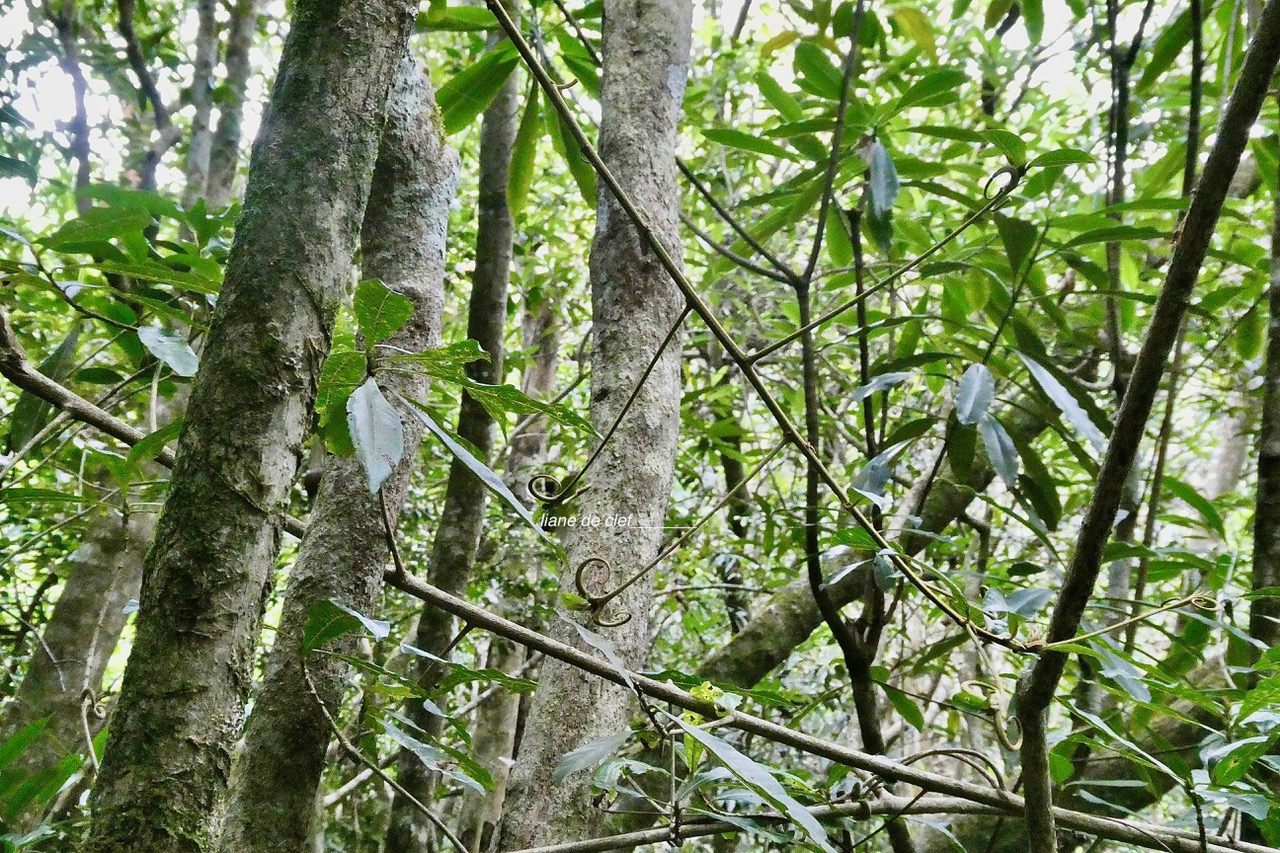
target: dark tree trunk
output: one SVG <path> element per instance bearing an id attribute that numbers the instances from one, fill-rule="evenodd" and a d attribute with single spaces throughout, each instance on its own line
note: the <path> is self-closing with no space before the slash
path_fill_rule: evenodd
<path id="1" fill-rule="evenodd" d="M 245 205 L 183 429 L 169 494 L 144 574 L 137 631 L 103 764 L 91 797 L 93 817 L 87 850 L 97 853 L 182 853 L 213 850 L 248 690 L 261 612 L 280 545 L 281 525 L 309 426 L 320 367 L 328 352 L 335 305 L 345 291 L 374 165 L 388 93 L 406 46 L 415 8 L 402 0 L 322 3 L 300 0 L 284 50 L 267 120 L 255 148 Z"/>
<path id="2" fill-rule="evenodd" d="M 363 614 L 376 611 L 388 553 L 380 502 L 367 488 L 363 468 L 355 458 L 329 456 L 307 533 L 301 544 L 264 683 L 246 727 L 245 744 L 237 764 L 221 849 L 227 853 L 304 852 L 313 833 L 314 803 L 324 770 L 331 730 L 305 679 L 300 644 L 309 612 L 315 604 L 333 598 Z M 391 98 L 361 236 L 363 277 L 376 278 L 414 302 L 414 318 L 386 342 L 399 351 L 418 352 L 439 345 L 448 214 L 458 178 L 458 157 L 444 142 L 430 84 L 417 61 L 407 56 Z M 381 491 L 394 522 L 408 488 L 422 433 L 421 422 L 404 411 L 405 458 Z M 306 662 L 306 673 L 333 716 L 338 716 L 347 666 L 332 656 L 314 654 Z M 424 377 L 390 372 L 380 381 L 409 398 L 423 398 L 428 386 Z M 353 655 L 355 640 L 348 637 L 329 650 Z"/>
<path id="3" fill-rule="evenodd" d="M 512 252 L 513 219 L 507 200 L 509 166 L 516 132 L 519 95 L 517 76 L 511 75 L 483 115 L 480 146 L 479 213 L 477 228 L 476 264 L 468 310 L 468 335 L 490 356 L 488 361 L 474 361 L 466 367 L 469 377 L 484 384 L 499 384 L 503 376 L 503 343 Z M 487 489 L 465 464 L 455 459 L 451 464 L 444 505 L 427 564 L 431 583 L 454 594 L 463 594 L 475 562 L 484 521 Z M 393 799 L 391 821 L 386 840 L 386 853 L 415 853 L 426 848 L 434 828 L 413 805 L 398 795 Z M 464 392 L 458 422 L 458 435 L 471 444 L 480 460 L 488 464 L 493 442 L 494 421 L 483 407 Z M 432 803 L 436 777 L 413 753 L 403 749 L 397 759 L 397 781 L 421 803 Z M 421 614 L 412 644 L 439 656 L 445 653 L 453 628 L 453 619 L 442 611 L 426 608 Z M 440 732 L 441 719 L 426 712 L 420 702 L 411 702 L 408 715 L 419 726 L 433 734 Z M 418 680 L 425 684 L 438 675 L 439 667 L 416 658 Z"/>

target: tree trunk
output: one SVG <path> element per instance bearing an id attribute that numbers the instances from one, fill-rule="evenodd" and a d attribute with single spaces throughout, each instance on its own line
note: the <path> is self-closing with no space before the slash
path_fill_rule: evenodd
<path id="1" fill-rule="evenodd" d="M 682 253 L 678 230 L 679 195 L 675 154 L 676 133 L 690 57 L 691 6 L 683 0 L 658 0 L 643 4 L 625 0 L 605 0 L 600 156 L 647 217 L 656 234 L 677 260 Z M 567 544 L 569 560 L 560 582 L 563 591 L 573 592 L 575 568 L 588 559 L 605 560 L 611 568 L 610 588 L 631 576 L 657 554 L 670 497 L 679 425 L 680 355 L 678 339 L 669 344 L 631 408 L 586 475 L 580 513 L 586 518 L 629 516 L 630 526 L 582 528 Z M 587 838 L 599 833 L 604 815 L 592 808 L 583 772 L 557 787 L 549 779 L 561 756 L 589 741 L 625 729 L 632 709 L 627 693 L 560 662 L 545 662 L 525 734 L 510 780 L 501 846 L 505 850 Z M 592 421 L 602 433 L 612 424 L 682 310 L 680 295 L 652 252 L 642 247 L 635 228 L 606 188 L 600 187 L 596 232 L 590 260 L 592 292 Z M 610 603 L 633 617 L 619 628 L 598 628 L 629 666 L 639 665 L 646 653 L 652 574 Z M 561 620 L 551 632 L 562 641 L 581 643 L 574 628 Z"/>
<path id="2" fill-rule="evenodd" d="M 255 149 L 245 204 L 180 441 L 170 491 L 143 577 L 137 633 L 101 771 L 91 796 L 93 819 L 87 849 L 95 853 L 213 850 L 252 670 L 254 645 L 280 542 L 281 524 L 310 422 L 320 367 L 329 349 L 334 310 L 345 289 L 373 169 L 388 91 L 406 47 L 415 7 L 400 0 L 355 3 L 300 0 L 284 50 L 267 121 Z"/>
<path id="3" fill-rule="evenodd" d="M 125 516 L 112 509 L 91 519 L 83 544 L 70 558 L 61 593 L 40 638 L 31 638 L 33 648 L 24 676 L 0 723 L 0 741 L 33 722 L 48 719 L 39 737 L 9 763 L 6 771 L 32 777 L 55 766 L 67 755 L 87 755 L 91 746 L 85 740 L 101 728 L 102 719 L 91 709 L 82 717 L 82 702 L 98 703 L 105 671 L 127 618 L 126 604 L 137 595 L 142 576 L 143 557 L 155 530 L 155 517 L 152 513 L 135 512 Z M 85 735 L 86 720 L 91 734 Z"/>
<path id="4" fill-rule="evenodd" d="M 213 75 L 218 51 L 218 28 L 216 18 L 217 0 L 196 0 L 199 21 L 193 70 L 191 102 L 195 109 L 188 141 L 186 161 L 186 185 L 183 197 L 184 207 L 190 208 L 199 199 L 204 197 L 208 181 L 213 137 L 211 125 L 214 85 Z"/>
<path id="5" fill-rule="evenodd" d="M 481 130 L 479 204 L 475 269 L 468 311 L 468 334 L 490 357 L 467 365 L 467 376 L 486 385 L 502 382 L 506 305 L 512 255 L 513 218 L 506 199 L 509 167 L 516 132 L 519 92 L 517 76 L 510 76 L 484 114 Z M 454 594 L 463 595 L 474 565 L 484 522 L 487 488 L 460 459 L 451 463 L 443 510 L 427 565 L 431 583 Z M 405 797 L 395 795 L 386 842 L 386 853 L 414 853 L 425 849 L 435 828 Z M 484 407 L 463 393 L 457 434 L 474 448 L 477 458 L 488 465 L 493 442 L 494 421 Z M 453 631 L 453 619 L 445 612 L 426 607 L 420 616 L 412 645 L 444 657 Z M 437 778 L 413 752 L 402 749 L 397 759 L 397 781 L 421 803 L 431 804 Z M 421 702 L 409 702 L 408 716 L 420 727 L 433 734 L 440 733 L 442 720 L 426 711 Z M 438 676 L 441 668 L 422 658 L 414 658 L 418 680 L 425 685 Z"/>
<path id="6" fill-rule="evenodd" d="M 206 205 L 212 211 L 226 206 L 231 201 L 238 166 L 242 118 L 248 80 L 252 71 L 250 54 L 256 32 L 260 0 L 238 0 L 231 10 L 225 54 L 224 100 L 220 106 L 219 119 L 212 139 L 205 190 Z"/>
<path id="7" fill-rule="evenodd" d="M 500 822 L 510 774 L 509 760 L 514 756 L 521 695 L 499 689 L 479 706 L 473 726 L 473 758 L 490 771 L 495 788 L 484 796 L 470 791 L 464 792 L 458 823 L 460 840 L 474 853 L 492 848 Z M 558 329 L 555 308 L 544 293 L 535 307 L 527 294 L 521 332 L 524 350 L 535 352 L 522 377 L 522 392 L 536 399 L 548 399 L 554 390 L 558 363 Z M 533 418 L 522 431 L 512 437 L 505 478 L 512 491 L 532 508 L 533 502 L 527 487 L 530 479 L 546 461 L 548 419 Z M 491 639 L 486 666 L 514 674 L 526 663 L 524 647 L 495 635 Z M 533 576 L 539 565 L 518 543 L 503 561 L 507 578 L 517 582 Z M 527 619 L 527 601 L 506 601 L 507 619 Z"/>
<path id="8" fill-rule="evenodd" d="M 368 491 L 362 465 L 353 457 L 329 456 L 307 533 L 302 542 L 264 682 L 246 728 L 245 742 L 234 776 L 229 812 L 221 843 L 224 852 L 306 851 L 313 833 L 314 805 L 332 732 L 304 677 L 300 639 L 312 606 L 332 598 L 363 614 L 376 610 L 388 553 L 380 501 Z M 391 98 L 361 236 L 363 278 L 376 278 L 414 302 L 414 318 L 386 342 L 400 352 L 419 352 L 439 345 L 448 214 L 458 179 L 458 160 L 443 138 L 431 86 L 417 60 L 406 56 Z M 404 411 L 405 455 L 381 492 L 394 522 L 407 492 L 422 433 L 421 422 Z M 332 656 L 313 655 L 305 666 L 318 695 L 336 718 L 339 712 L 347 666 Z M 424 377 L 403 373 L 385 373 L 382 381 L 409 398 L 424 398 L 428 387 Z M 354 637 L 335 642 L 338 652 L 354 654 Z"/>

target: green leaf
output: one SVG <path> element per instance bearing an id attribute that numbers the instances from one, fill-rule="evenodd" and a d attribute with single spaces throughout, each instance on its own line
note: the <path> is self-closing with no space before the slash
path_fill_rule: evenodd
<path id="1" fill-rule="evenodd" d="M 332 640 L 363 629 L 368 631 L 376 640 L 386 639 L 390 631 L 390 623 L 382 620 L 372 619 L 337 601 L 333 599 L 316 602 L 309 611 L 302 638 L 302 648 L 305 654 L 315 650 Z"/>
<path id="2" fill-rule="evenodd" d="M 994 379 L 989 369 L 984 364 L 974 363 L 966 370 L 959 384 L 956 397 L 956 416 L 960 423 L 969 426 L 976 424 L 987 412 L 994 399 L 995 391 Z"/>
<path id="3" fill-rule="evenodd" d="M 985 29 L 990 30 L 995 29 L 1003 20 L 1006 17 L 1013 5 L 1014 0 L 991 0 L 987 8 L 984 18 L 984 25 Z"/>
<path id="4" fill-rule="evenodd" d="M 805 40 L 796 46 L 794 54 L 794 68 L 798 75 L 798 82 L 806 91 L 831 101 L 840 101 L 843 77 L 840 71 L 834 64 L 825 50 L 812 41 Z"/>
<path id="5" fill-rule="evenodd" d="M 617 652 L 613 644 L 606 638 L 568 617 L 562 616 L 561 618 L 572 626 L 584 642 L 601 653 L 631 689 L 635 688 L 629 669 Z"/>
<path id="6" fill-rule="evenodd" d="M 586 159 L 578 142 L 564 119 L 557 110 L 555 120 L 547 123 L 553 146 L 562 157 L 588 205 L 594 209 L 597 202 L 596 177 L 594 169 Z"/>
<path id="7" fill-rule="evenodd" d="M 703 136 L 711 142 L 759 154 L 786 159 L 795 159 L 795 155 L 775 143 L 756 135 L 728 128 L 711 128 L 702 130 Z"/>
<path id="8" fill-rule="evenodd" d="M 1027 153 L 1026 144 L 1015 134 L 1009 131 L 1001 129 L 991 129 L 981 132 L 984 138 L 1002 151 L 1012 166 L 1021 167 L 1027 163 Z"/>
<path id="9" fill-rule="evenodd" d="M 916 702 L 904 692 L 883 682 L 881 686 L 887 698 L 904 720 L 919 731 L 923 732 L 925 724 L 924 716 Z"/>
<path id="10" fill-rule="evenodd" d="M 919 8 L 912 6 L 897 6 L 892 9 L 892 17 L 905 34 L 919 46 L 922 53 L 932 62 L 936 63 L 938 59 L 938 54 L 936 37 L 927 17 Z"/>
<path id="11" fill-rule="evenodd" d="M 1034 250 L 1040 233 L 1036 226 L 1028 222 L 996 214 L 995 219 L 996 225 L 1013 273 L 1016 277 L 1022 273 L 1024 264 Z"/>
<path id="12" fill-rule="evenodd" d="M 1037 156 L 1028 164 L 1029 168 L 1057 167 L 1071 165 L 1092 164 L 1096 160 L 1092 155 L 1085 151 L 1073 148 L 1060 148 Z"/>
<path id="13" fill-rule="evenodd" d="M 507 193 L 508 205 L 513 215 L 518 214 L 525 206 L 533 181 L 538 143 L 542 136 L 542 114 L 540 102 L 540 90 L 535 87 L 532 91 L 524 110 L 513 145 L 509 173 Z"/>
<path id="14" fill-rule="evenodd" d="M 1044 25 L 1044 19 L 1043 0 L 1019 0 L 1022 15 L 1026 29 L 1030 48 L 1034 48 L 1039 45 L 1043 35 Z"/>
<path id="15" fill-rule="evenodd" d="M 378 280 L 366 280 L 359 283 L 355 289 L 353 308 L 358 327 L 365 338 L 366 345 L 371 346 L 385 339 L 400 329 L 413 315 L 413 305 L 408 298 L 392 290 Z"/>
<path id="16" fill-rule="evenodd" d="M 196 375 L 199 365 L 199 358 L 183 335 L 155 326 L 144 326 L 137 330 L 138 338 L 151 354 L 168 366 L 177 376 L 191 377 Z"/>
<path id="17" fill-rule="evenodd" d="M 401 397 L 410 406 L 409 410 L 423 423 L 425 427 L 443 443 L 449 451 L 481 480 L 487 488 L 499 497 L 523 519 L 545 542 L 549 543 L 559 550 L 558 546 L 542 529 L 523 504 L 510 490 L 499 475 L 473 455 L 458 441 L 436 423 L 431 417 L 422 403 L 413 399 Z"/>
<path id="18" fill-rule="evenodd" d="M 452 135 L 467 127 L 487 108 L 516 67 L 519 57 L 510 42 L 504 42 L 497 47 L 483 55 L 480 59 L 448 81 L 437 93 L 437 103 L 441 111 L 444 128 L 447 135 Z"/>
<path id="19" fill-rule="evenodd" d="M 368 371 L 367 359 L 364 353 L 351 350 L 334 350 L 326 360 L 318 384 L 316 409 L 319 414 L 319 425 L 328 450 L 338 455 L 349 456 L 355 451 L 347 426 L 346 404 L 351 394 L 365 379 Z"/>
<path id="20" fill-rule="evenodd" d="M 1221 538 L 1225 538 L 1225 528 L 1223 519 L 1213 503 L 1189 485 L 1177 478 L 1166 475 L 1163 484 L 1164 488 L 1168 493 L 1192 507 L 1201 516 L 1207 527 Z"/>
<path id="21" fill-rule="evenodd" d="M 1169 69 L 1183 52 L 1191 38 L 1190 9 L 1184 9 L 1173 21 L 1161 28 L 1160 32 L 1151 45 L 1143 75 L 1135 87 L 1135 92 L 1141 94 L 1148 93 L 1163 73 Z"/>
<path id="22" fill-rule="evenodd" d="M 430 734 L 414 726 L 410 720 L 393 712 L 384 712 L 379 721 L 385 735 L 397 745 L 415 755 L 426 767 L 448 779 L 474 791 L 483 795 L 494 788 L 494 783 L 488 771 L 456 749 L 449 747 Z M 413 726 L 429 743 L 407 733 L 405 729 Z M 449 766 L 456 760 L 466 772 L 459 772 Z"/>
<path id="23" fill-rule="evenodd" d="M 813 843 L 826 853 L 835 853 L 822 824 L 802 805 L 790 795 L 769 770 L 740 752 L 731 745 L 699 727 L 689 724 L 679 717 L 662 712 L 709 752 L 737 778 L 803 830 Z"/>
<path id="24" fill-rule="evenodd" d="M 1037 383 L 1075 430 L 1100 454 L 1105 450 L 1106 440 L 1103 434 L 1084 411 L 1080 404 L 1048 369 L 1019 351 L 1019 356 Z"/>
<path id="25" fill-rule="evenodd" d="M 15 452 L 25 447 L 49 423 L 53 405 L 25 390 L 20 394 L 10 419 L 9 450 Z M 56 382 L 64 382 L 75 364 L 75 354 L 81 332 L 81 324 L 76 322 L 55 349 L 37 367 L 38 372 Z"/>
<path id="26" fill-rule="evenodd" d="M 951 68 L 945 68 L 928 73 L 904 92 L 895 106 L 895 112 L 921 104 L 932 104 L 940 95 L 949 94 L 948 101 L 954 100 L 954 92 L 968 80 L 963 71 Z"/>
<path id="27" fill-rule="evenodd" d="M 26 181 L 30 186 L 34 187 L 38 180 L 38 172 L 32 165 L 18 158 L 0 155 L 0 178 L 17 177 Z"/>
<path id="28" fill-rule="evenodd" d="M 446 693 L 460 685 L 475 682 L 493 683 L 515 693 L 529 693 L 537 687 L 536 682 L 526 679 L 509 676 L 498 669 L 488 668 L 476 670 L 463 665 L 437 656 L 407 644 L 401 644 L 401 651 L 435 662 L 447 668 L 451 673 L 439 683 L 438 692 Z"/>
<path id="29" fill-rule="evenodd" d="M 37 739 L 46 727 L 49 721 L 46 717 L 25 725 L 0 743 L 0 770 L 7 766 L 25 751 L 27 747 Z"/>
<path id="30" fill-rule="evenodd" d="M 562 756 L 550 779 L 552 785 L 560 785 L 569 775 L 595 767 L 616 753 L 630 736 L 631 732 L 627 730 L 590 741 Z"/>
<path id="31" fill-rule="evenodd" d="M 403 459 L 405 448 L 402 422 L 399 414 L 388 402 L 374 379 L 370 377 L 348 397 L 346 405 L 348 427 L 357 458 L 365 469 L 367 487 L 375 495 Z"/>
<path id="32" fill-rule="evenodd" d="M 994 470 L 1008 488 L 1012 490 L 1016 487 L 1020 470 L 1020 460 L 1015 446 L 1007 432 L 997 419 L 988 412 L 983 414 L 977 422 L 978 431 L 988 458 Z"/>
<path id="33" fill-rule="evenodd" d="M 132 477 L 132 472 L 143 463 L 155 458 L 164 450 L 168 442 L 179 437 L 182 427 L 182 419 L 177 419 L 147 435 L 131 448 L 126 460 L 125 475 L 122 479 L 127 483 Z"/>
<path id="34" fill-rule="evenodd" d="M 415 27 L 418 32 L 479 32 L 499 29 L 498 21 L 486 7 L 454 6 L 432 3 L 429 10 L 418 14 Z"/>
<path id="35" fill-rule="evenodd" d="M 773 76 L 765 72 L 760 72 L 753 79 L 763 96 L 786 122 L 795 122 L 801 120 L 804 116 L 804 110 L 796 99 L 781 86 Z"/>
<path id="36" fill-rule="evenodd" d="M 144 240 L 143 232 L 154 222 L 151 214 L 141 211 L 122 213 L 118 210 L 100 207 L 91 209 L 84 214 L 67 222 L 50 235 L 40 238 L 36 242 L 49 249 L 70 253 L 95 253 L 105 242 L 117 238 L 128 237 L 138 240 Z"/>

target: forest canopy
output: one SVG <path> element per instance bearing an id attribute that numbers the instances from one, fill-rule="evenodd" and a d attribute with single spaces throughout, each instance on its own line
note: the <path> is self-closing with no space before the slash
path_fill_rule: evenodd
<path id="1" fill-rule="evenodd" d="M 1280 842 L 1280 0 L 782 0 L 495 0 L 417 5 L 399 0 L 0 0 L 0 846 L 0 850 L 171 853 L 692 850 L 1266 853 Z"/>

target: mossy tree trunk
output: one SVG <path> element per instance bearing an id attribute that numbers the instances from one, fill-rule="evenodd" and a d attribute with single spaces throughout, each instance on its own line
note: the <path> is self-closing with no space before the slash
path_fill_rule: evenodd
<path id="1" fill-rule="evenodd" d="M 93 815 L 87 850 L 93 853 L 201 853 L 214 849 L 235 745 L 251 682 L 254 644 L 280 541 L 281 525 L 309 427 L 320 368 L 329 348 L 334 309 L 345 290 L 375 161 L 388 94 L 406 46 L 416 7 L 401 0 L 334 2 L 299 0 L 282 56 L 267 120 L 254 149 L 245 203 L 181 438 L 168 498 L 144 572 L 136 637 L 99 777 L 90 796 Z"/>
<path id="2" fill-rule="evenodd" d="M 681 255 L 675 143 L 690 55 L 691 6 L 684 0 L 605 0 L 600 152 L 608 167 L 642 210 L 666 248 L 678 259 Z M 562 590 L 574 591 L 574 567 L 591 558 L 605 560 L 612 568 L 612 584 L 628 578 L 657 554 L 670 498 L 679 426 L 681 352 L 678 337 L 665 350 L 631 408 L 584 478 L 589 488 L 571 510 L 590 518 L 629 517 L 631 525 L 580 528 L 566 541 L 570 569 L 562 574 Z M 565 664 L 548 660 L 542 667 L 539 684 L 509 784 L 500 848 L 504 850 L 590 838 L 602 830 L 602 813 L 592 807 L 583 772 L 556 786 L 549 779 L 562 756 L 589 741 L 625 729 L 633 707 L 628 693 Z M 623 408 L 641 374 L 681 314 L 681 297 L 654 253 L 643 246 L 634 226 L 602 184 L 590 262 L 592 301 L 591 418 L 598 431 L 605 432 Z M 609 607 L 627 611 L 632 618 L 621 627 L 597 628 L 631 667 L 639 664 L 647 653 L 652 574 L 614 600 Z M 558 640 L 582 644 L 575 628 L 560 621 L 551 630 Z"/>
<path id="3" fill-rule="evenodd" d="M 354 457 L 328 457 L 308 530 L 300 548 L 264 682 L 246 727 L 245 742 L 237 763 L 221 849 L 227 853 L 305 852 L 314 830 L 314 802 L 324 771 L 332 731 L 305 678 L 300 643 L 309 612 L 316 603 L 335 599 L 363 614 L 376 611 L 388 552 L 380 502 L 366 487 L 364 469 Z M 391 98 L 361 236 L 363 278 L 376 278 L 414 303 L 413 318 L 385 343 L 401 352 L 419 352 L 439 345 L 448 214 L 458 179 L 458 158 L 444 141 L 432 88 L 417 60 L 407 55 Z M 394 522 L 407 492 L 422 434 L 421 421 L 404 411 L 405 457 L 381 491 Z M 329 654 L 308 657 L 305 674 L 334 717 L 338 717 L 347 665 Z M 424 399 L 428 387 L 425 377 L 393 372 L 384 374 L 382 382 L 406 397 Z M 337 640 L 329 651 L 355 655 L 355 638 Z"/>

